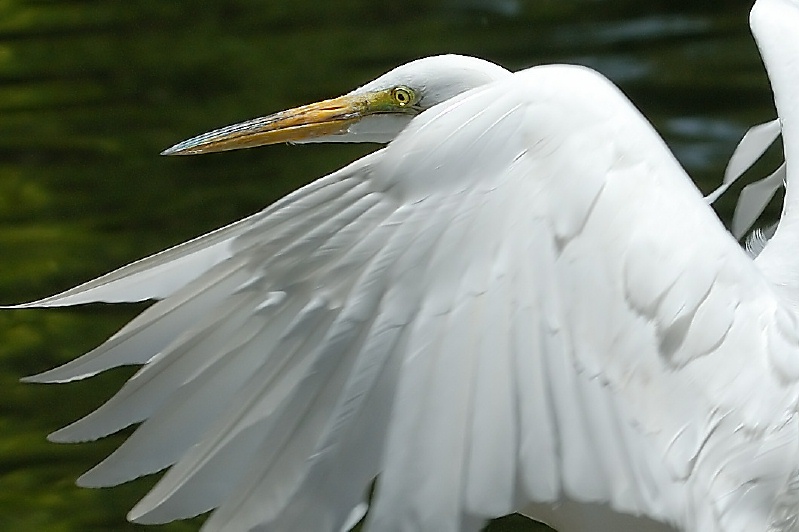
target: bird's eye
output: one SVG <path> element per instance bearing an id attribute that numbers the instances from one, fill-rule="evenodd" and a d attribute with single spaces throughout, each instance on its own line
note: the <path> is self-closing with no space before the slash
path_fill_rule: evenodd
<path id="1" fill-rule="evenodd" d="M 395 102 L 399 107 L 403 107 L 411 105 L 415 102 L 415 95 L 411 88 L 401 86 L 393 89 L 392 92 L 392 96 Z"/>

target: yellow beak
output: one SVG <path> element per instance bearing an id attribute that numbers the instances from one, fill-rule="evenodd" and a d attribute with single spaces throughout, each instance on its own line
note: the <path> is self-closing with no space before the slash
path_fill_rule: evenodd
<path id="1" fill-rule="evenodd" d="M 346 95 L 340 97 L 298 107 L 214 130 L 183 141 L 163 151 L 161 155 L 189 155 L 239 149 L 285 142 L 298 142 L 319 137 L 345 133 L 350 125 L 369 113 L 371 99 L 365 95 Z"/>

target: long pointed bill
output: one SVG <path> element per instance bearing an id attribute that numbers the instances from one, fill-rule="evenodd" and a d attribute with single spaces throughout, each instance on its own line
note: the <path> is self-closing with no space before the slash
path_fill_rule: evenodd
<path id="1" fill-rule="evenodd" d="M 341 97 L 306 105 L 232 125 L 208 132 L 181 142 L 162 152 L 162 155 L 190 155 L 238 149 L 285 142 L 298 142 L 319 137 L 345 133 L 348 127 L 370 112 L 370 99 L 362 95 L 346 95 Z"/>

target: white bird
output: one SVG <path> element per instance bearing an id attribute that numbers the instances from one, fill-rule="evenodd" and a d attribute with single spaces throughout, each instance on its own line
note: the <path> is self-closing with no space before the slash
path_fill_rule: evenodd
<path id="1" fill-rule="evenodd" d="M 788 163 L 784 214 L 776 233 L 754 261 L 736 244 L 650 124 L 617 88 L 596 72 L 577 66 L 540 66 L 513 74 L 479 59 L 443 55 L 411 62 L 342 97 L 214 131 L 179 144 L 165 153 L 196 153 L 287 141 L 391 141 L 388 146 L 298 190 L 258 214 L 49 298 L 18 307 L 50 307 L 104 301 L 160 300 L 93 352 L 30 380 L 65 383 L 121 365 L 144 365 L 114 397 L 92 414 L 51 435 L 54 441 L 90 441 L 142 421 L 135 433 L 109 457 L 78 480 L 84 486 L 109 486 L 172 466 L 128 516 L 138 523 L 160 523 L 213 510 L 204 530 L 338 530 L 378 477 L 366 525 L 370 531 L 475 531 L 489 518 L 521 510 L 565 532 L 639 530 L 713 532 L 798 531 L 799 506 L 799 184 L 799 52 L 799 0 L 757 0 L 750 21 L 770 75 Z"/>

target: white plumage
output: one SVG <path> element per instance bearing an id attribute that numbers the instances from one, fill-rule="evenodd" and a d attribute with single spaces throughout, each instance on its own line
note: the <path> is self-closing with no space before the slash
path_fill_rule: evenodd
<path id="1" fill-rule="evenodd" d="M 578 66 L 541 66 L 511 75 L 481 60 L 442 55 L 408 64 L 351 93 L 353 98 L 402 85 L 421 95 L 414 113 L 364 118 L 341 135 L 399 135 L 385 148 L 299 190 L 250 218 L 26 307 L 161 299 L 107 342 L 85 356 L 29 380 L 65 382 L 124 364 L 144 364 L 117 395 L 92 414 L 52 435 L 53 441 L 89 441 L 142 421 L 130 440 L 78 481 L 87 486 L 109 486 L 172 466 L 129 516 L 139 523 L 158 523 L 214 510 L 205 530 L 339 530 L 377 476 L 377 492 L 366 521 L 369 530 L 477 530 L 486 519 L 522 509 L 567 532 L 576 530 L 797 531 L 799 507 L 799 364 L 797 216 L 789 163 L 785 214 L 775 235 L 754 263 L 727 232 L 652 127 L 614 86 L 596 72 Z M 759 0 L 753 10 L 753 27 L 773 82 L 788 162 L 798 155 L 799 5 L 796 0 Z"/>

